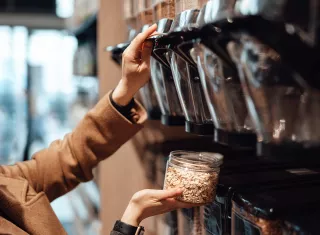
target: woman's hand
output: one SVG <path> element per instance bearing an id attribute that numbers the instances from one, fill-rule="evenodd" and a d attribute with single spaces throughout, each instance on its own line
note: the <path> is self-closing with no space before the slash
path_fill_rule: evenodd
<path id="1" fill-rule="evenodd" d="M 117 86 L 114 91 L 112 97 L 115 102 L 120 105 L 123 106 L 127 105 L 131 100 L 137 91 L 142 87 L 149 81 L 150 77 L 150 58 L 153 46 L 151 42 L 145 42 L 145 40 L 155 32 L 157 28 L 157 25 L 153 25 L 144 32 L 139 34 L 130 44 L 128 48 L 124 51 L 123 55 L 122 68 L 122 78 Z"/>
<path id="2" fill-rule="evenodd" d="M 130 225 L 135 226 L 139 226 L 140 222 L 145 219 L 149 217 L 165 213 L 181 208 L 191 208 L 199 205 L 185 203 L 177 201 L 178 200 L 174 199 L 182 194 L 183 190 L 179 189 L 172 189 L 170 190 L 143 190 L 136 193 L 132 198 L 121 220 L 123 222 Z"/>

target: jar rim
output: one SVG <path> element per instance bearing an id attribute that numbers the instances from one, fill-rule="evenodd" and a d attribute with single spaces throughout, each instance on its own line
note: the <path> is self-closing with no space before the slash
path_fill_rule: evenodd
<path id="1" fill-rule="evenodd" d="M 222 165 L 223 161 L 223 155 L 219 154 L 220 153 L 206 152 L 200 152 L 190 151 L 178 150 L 176 151 L 172 151 L 170 154 L 170 163 L 176 166 L 181 167 L 186 167 L 192 169 L 204 171 L 210 171 L 220 167 Z"/>

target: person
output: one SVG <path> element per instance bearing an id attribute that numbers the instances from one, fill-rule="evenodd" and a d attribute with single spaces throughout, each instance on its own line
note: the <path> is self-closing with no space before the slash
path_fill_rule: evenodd
<path id="1" fill-rule="evenodd" d="M 79 183 L 92 180 L 93 176 L 92 170 L 96 167 L 99 162 L 109 157 L 123 144 L 132 137 L 142 128 L 147 116 L 143 107 L 133 99 L 136 92 L 149 81 L 150 69 L 150 59 L 152 44 L 143 42 L 156 31 L 157 26 L 153 25 L 147 30 L 136 37 L 124 53 L 123 58 L 122 78 L 114 90 L 104 96 L 97 104 L 83 119 L 75 129 L 61 140 L 54 141 L 48 148 L 34 154 L 31 161 L 20 162 L 10 166 L 0 165 L 0 234 L 24 235 L 28 234 L 39 235 L 67 234 L 51 208 L 50 202 L 74 189 Z M 135 230 L 141 221 L 147 217 L 173 210 L 178 208 L 191 206 L 173 199 L 183 192 L 179 189 L 174 190 L 146 190 L 136 193 L 132 198 L 121 220 L 117 222 L 113 234 L 127 234 L 117 231 L 118 228 Z"/>

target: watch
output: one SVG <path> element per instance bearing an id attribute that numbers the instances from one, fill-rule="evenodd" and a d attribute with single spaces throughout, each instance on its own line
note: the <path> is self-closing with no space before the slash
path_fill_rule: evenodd
<path id="1" fill-rule="evenodd" d="M 113 230 L 123 234 L 126 235 L 144 235 L 144 227 L 141 226 L 137 227 L 127 224 L 119 220 L 117 220 L 114 226 Z"/>

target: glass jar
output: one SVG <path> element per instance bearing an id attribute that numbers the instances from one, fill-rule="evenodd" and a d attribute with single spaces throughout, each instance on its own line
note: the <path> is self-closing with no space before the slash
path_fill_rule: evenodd
<path id="1" fill-rule="evenodd" d="M 189 203 L 200 204 L 204 204 L 212 202 L 214 200 L 216 192 L 216 188 L 220 171 L 220 167 L 223 162 L 223 156 L 217 153 L 201 152 L 178 151 L 170 152 L 170 156 L 167 165 L 164 187 L 166 189 L 177 188 L 181 188 L 184 190 L 182 195 L 177 198 L 177 200 Z"/>

